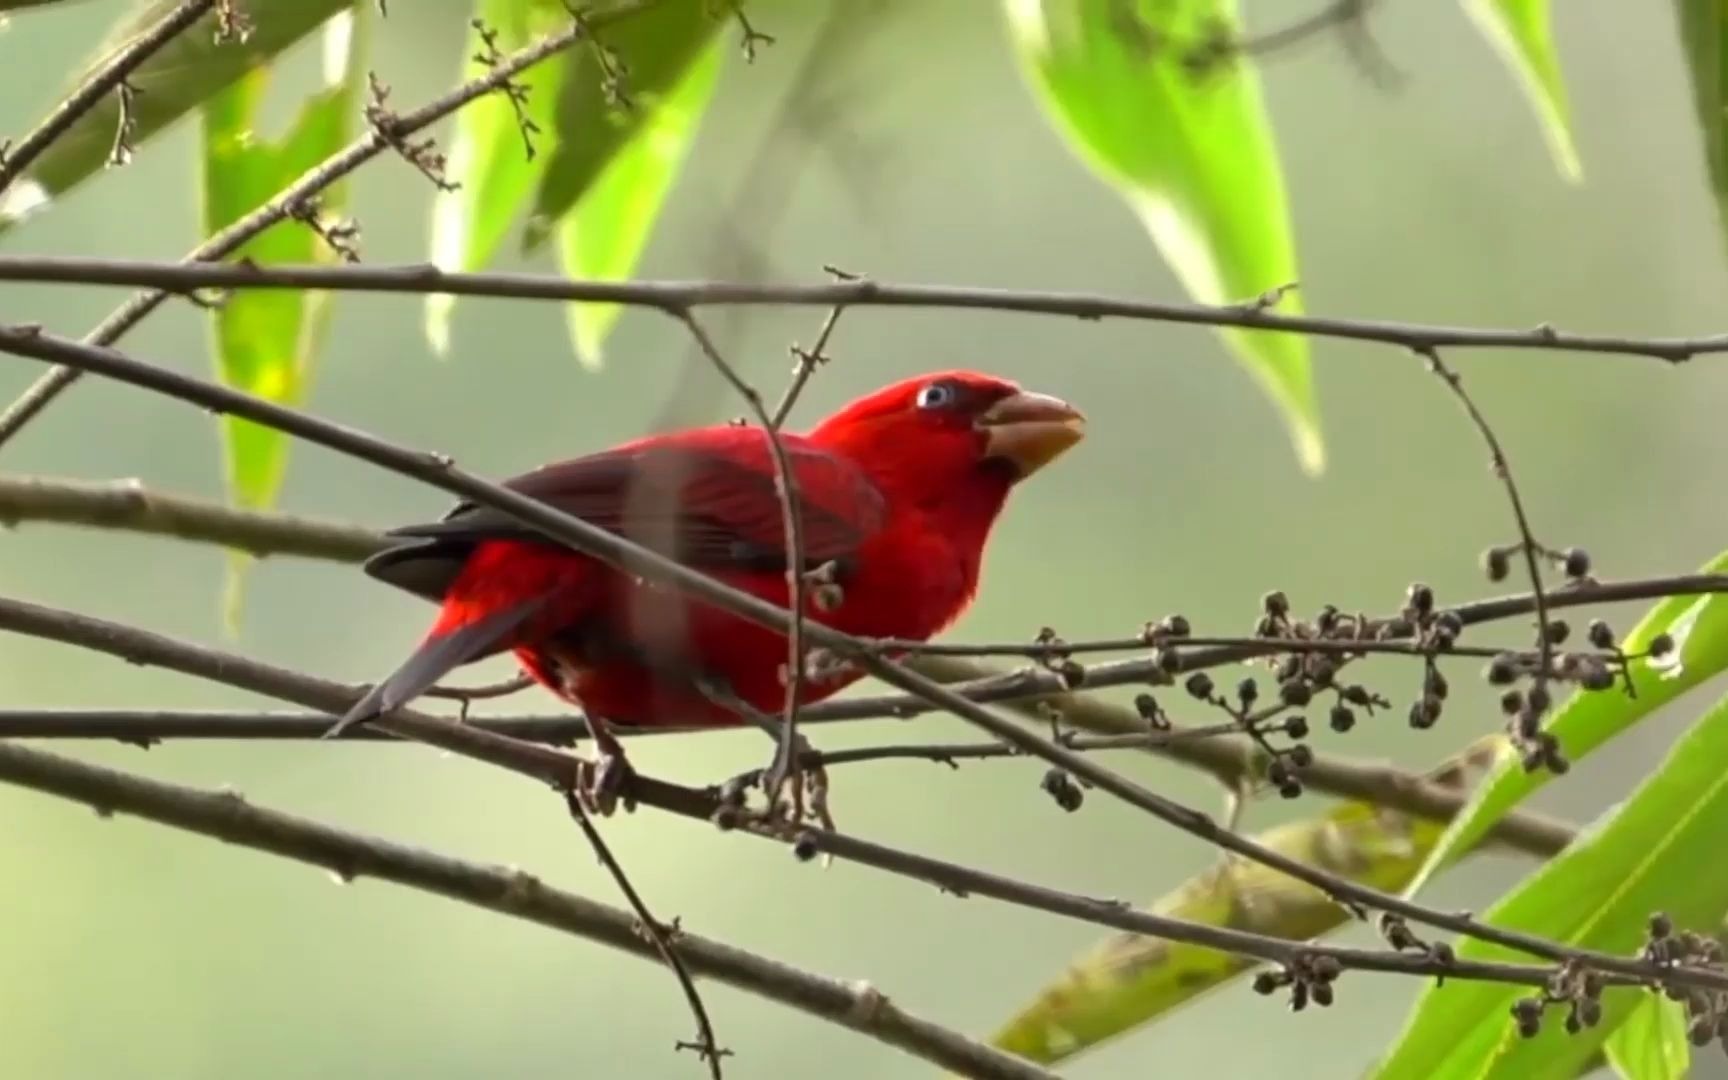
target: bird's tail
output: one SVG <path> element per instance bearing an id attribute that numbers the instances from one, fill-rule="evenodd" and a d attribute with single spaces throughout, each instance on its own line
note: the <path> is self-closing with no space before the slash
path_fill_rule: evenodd
<path id="1" fill-rule="evenodd" d="M 452 622 L 441 618 L 416 651 L 402 665 L 376 685 L 325 733 L 325 738 L 338 737 L 349 728 L 367 722 L 418 697 L 454 668 L 500 651 L 507 646 L 519 626 L 543 608 L 550 596 L 540 593 L 473 619 Z"/>

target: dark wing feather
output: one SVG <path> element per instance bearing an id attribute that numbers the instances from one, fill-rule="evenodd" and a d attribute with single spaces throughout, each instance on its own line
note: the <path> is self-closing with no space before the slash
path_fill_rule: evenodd
<path id="1" fill-rule="evenodd" d="M 758 428 L 705 428 L 549 465 L 507 480 L 503 485 L 696 568 L 784 569 L 787 558 L 781 503 L 776 490 L 770 449 Z M 791 434 L 782 438 L 797 485 L 805 569 L 833 560 L 844 564 L 885 521 L 886 501 L 858 466 Z M 409 541 L 376 555 L 365 568 L 374 577 L 430 599 L 439 599 L 474 543 L 491 539 L 539 540 L 542 535 L 502 513 L 464 501 L 437 522 L 398 528 L 390 534 Z"/>

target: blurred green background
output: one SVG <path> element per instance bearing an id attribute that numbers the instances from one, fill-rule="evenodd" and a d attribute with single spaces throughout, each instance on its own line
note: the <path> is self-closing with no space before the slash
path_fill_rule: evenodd
<path id="1" fill-rule="evenodd" d="M 319 872 L 29 794 L 0 789 L 0 1076 L 698 1076 L 698 1063 L 671 1050 L 691 1021 L 664 971 L 576 940 L 370 881 L 341 887 Z M 973 313 L 859 310 L 848 314 L 798 414 L 802 422 L 886 380 L 944 365 L 984 367 L 1078 402 L 1093 418 L 1088 442 L 1018 494 L 992 545 L 983 594 L 954 639 L 1026 638 L 1048 622 L 1070 638 L 1115 635 L 1177 610 L 1204 632 L 1246 632 L 1263 590 L 1284 587 L 1299 607 L 1387 608 L 1419 577 L 1447 600 L 1483 593 L 1475 553 L 1512 530 L 1471 429 L 1419 363 L 1391 349 L 1321 341 L 1315 352 L 1331 466 L 1317 482 L 1300 476 L 1278 417 L 1213 336 L 1201 329 Z M 1725 265 L 1668 6 L 1585 0 L 1557 13 L 1587 183 L 1562 185 L 1509 75 L 1453 4 L 1384 4 L 1371 26 L 1402 80 L 1377 88 L 1329 36 L 1262 64 L 1291 190 L 1307 307 L 1327 314 L 1664 335 L 1719 330 Z M 1012 68 L 997 4 L 954 0 L 881 18 L 825 77 L 844 107 L 801 159 L 773 229 L 727 217 L 820 6 L 762 27 L 781 39 L 751 67 L 732 62 L 647 256 L 644 276 L 701 277 L 738 231 L 785 277 L 818 280 L 826 262 L 888 280 L 1078 290 L 1174 299 L 1180 294 L 1131 214 L 1059 145 Z M 448 363 L 430 357 L 411 298 L 342 296 L 312 407 L 323 414 L 501 475 L 667 425 L 725 418 L 740 411 L 665 318 L 627 314 L 598 376 L 579 370 L 554 307 L 462 300 Z M 605 826 L 649 902 L 688 927 L 828 974 L 868 979 L 906 1007 L 985 1036 L 1100 931 L 839 864 L 823 872 L 772 846 L 647 812 Z M 1718 498 L 1728 374 L 1709 358 L 1676 370 L 1636 359 L 1484 351 L 1453 357 L 1504 439 L 1544 540 L 1588 546 L 1606 577 L 1686 571 L 1726 546 L 1728 509 Z M 233 785 L 256 801 L 478 859 L 519 865 L 599 898 L 614 892 L 555 802 L 512 777 L 417 747 L 169 746 L 148 752 L 90 745 L 74 752 L 188 783 Z M 1084 892 L 1149 900 L 1209 863 L 1209 850 L 1097 796 L 1068 816 L 1036 790 L 1040 767 L 1011 761 L 949 770 L 883 763 L 840 773 L 835 808 L 847 830 Z M 1294 1016 L 1240 986 L 1064 1067 L 1064 1076 L 1357 1074 L 1396 1032 L 1416 986 L 1384 976 L 1351 975 L 1333 1009 Z M 0 592 L 219 643 L 222 552 L 127 536 L 28 525 L 0 535 Z M 341 567 L 277 560 L 252 571 L 237 648 L 342 680 L 377 676 L 418 637 L 428 610 Z M 88 380 L 3 452 L 5 470 L 99 478 L 136 475 L 173 492 L 220 493 L 215 426 L 200 412 Z M 193 126 L 186 125 L 7 238 L 6 250 L 170 258 L 197 239 Z M 898 1052 L 717 986 L 706 991 L 732 1075 L 861 1078 L 928 1072 Z M 50 644 L 0 637 L 0 698 L 9 706 L 268 706 L 250 697 Z M 0 34 L 0 132 L 22 132 L 126 5 L 92 0 L 17 17 Z M 442 496 L 314 449 L 296 449 L 283 508 L 385 525 L 441 511 Z M 393 5 L 371 64 L 410 105 L 447 87 L 459 58 L 467 4 Z M 386 158 L 361 173 L 353 196 L 370 262 L 423 260 L 431 189 L 408 165 Z M 1435 731 L 1413 734 L 1395 714 L 1316 747 L 1422 767 L 1499 723 L 1490 698 L 1470 683 Z M 1584 820 L 1620 797 L 1695 707 L 1651 723 L 1544 795 L 1539 805 Z M 761 736 L 733 733 L 639 744 L 632 757 L 644 771 L 703 783 L 760 762 Z M 785 377 L 788 344 L 814 338 L 820 310 L 755 312 L 732 354 L 765 387 Z M 0 316 L 80 333 L 121 298 L 118 292 L 5 286 Z M 180 304 L 127 340 L 138 355 L 200 373 L 210 367 L 202 314 Z M 1482 906 L 1519 874 L 1520 862 L 1474 859 L 1430 893 L 1440 906 Z M 1201 777 L 1131 754 L 1113 763 L 1172 797 L 1214 806 L 1219 796 Z M 825 748 L 912 737 L 901 724 L 822 728 Z M 271 93 L 279 117 L 309 82 L 313 50 L 300 50 Z M 1252 804 L 1252 827 L 1319 808 L 1313 798 Z M 23 360 L 0 360 L 0 397 L 10 398 L 40 372 Z M 1382 665 L 1370 681 L 1405 701 L 1417 673 Z M 925 719 L 917 737 L 963 737 L 959 722 Z M 1264 27 L 1297 13 L 1260 3 L 1248 15 Z"/>

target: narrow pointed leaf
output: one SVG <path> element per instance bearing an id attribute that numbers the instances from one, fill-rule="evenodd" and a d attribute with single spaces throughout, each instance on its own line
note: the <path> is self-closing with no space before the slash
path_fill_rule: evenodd
<path id="1" fill-rule="evenodd" d="M 1728 108 L 1728 12 L 1718 0 L 1674 0 L 1683 51 L 1685 55 L 1702 143 L 1708 183 L 1717 206 L 1718 228 L 1728 230 L 1728 127 L 1724 111 Z"/>
<path id="2" fill-rule="evenodd" d="M 552 114 L 567 65 L 556 59 L 532 66 L 516 80 L 524 95 L 517 105 L 503 92 L 488 94 L 457 112 L 448 175 L 458 189 L 436 193 L 432 218 L 432 261 L 445 270 L 468 271 L 482 267 L 492 258 L 544 170 L 555 139 Z M 561 0 L 478 0 L 473 13 L 489 29 L 499 52 L 510 53 L 567 23 L 570 16 Z M 435 354 L 448 354 L 449 326 L 456 298 L 448 294 L 427 297 L 425 330 Z M 462 82 L 485 73 L 485 43 L 472 25 L 465 43 Z M 534 127 L 525 130 L 523 117 Z"/>
<path id="3" fill-rule="evenodd" d="M 723 8 L 705 0 L 663 0 L 632 18 L 609 27 L 603 39 L 604 51 L 594 48 L 570 50 L 563 58 L 565 72 L 555 109 L 556 138 L 524 234 L 524 249 L 532 251 L 551 238 L 560 220 L 597 181 L 602 171 L 653 114 L 653 106 L 677 87 L 708 43 L 716 37 L 725 17 Z"/>
<path id="4" fill-rule="evenodd" d="M 1606 1041 L 1604 1048 L 1609 1063 L 1621 1080 L 1683 1080 L 1689 1073 L 1691 1053 L 1684 1010 L 1680 1004 L 1662 997 L 1650 996 L 1635 1006 L 1629 1016 Z"/>
<path id="5" fill-rule="evenodd" d="M 1619 691 L 1579 692 L 1568 698 L 1546 727 L 1559 739 L 1564 753 L 1575 763 L 1623 733 L 1662 706 L 1728 667 L 1728 595 L 1675 596 L 1660 601 L 1621 641 L 1626 652 L 1643 652 L 1658 634 L 1667 633 L 1674 641 L 1674 650 L 1662 658 L 1633 660 L 1629 666 L 1638 694 L 1632 698 Z M 1546 769 L 1528 774 L 1509 745 L 1405 891 L 1413 896 L 1431 877 L 1482 840 L 1494 824 L 1552 779 Z M 1722 553 L 1704 568 L 1704 573 L 1728 573 L 1728 552 Z"/>
<path id="6" fill-rule="evenodd" d="M 273 141 L 256 131 L 258 112 L 268 84 L 268 70 L 260 66 L 212 98 L 203 108 L 203 224 L 207 233 L 220 230 L 261 203 L 349 140 L 359 105 L 356 53 L 360 46 L 363 15 L 345 16 L 327 28 L 326 87 L 305 100 L 286 134 Z M 217 373 L 223 382 L 274 401 L 297 405 L 306 399 L 328 315 L 329 294 L 296 290 L 238 290 L 210 314 Z M 227 415 L 221 419 L 226 479 L 230 501 L 246 508 L 265 508 L 273 503 L 285 473 L 289 442 L 279 431 Z M 329 247 L 306 223 L 287 221 L 271 227 L 247 243 L 237 254 L 263 265 L 331 260 Z M 340 184 L 324 191 L 318 206 L 327 220 L 335 217 L 345 192 Z M 238 602 L 238 564 L 234 563 L 229 581 L 228 610 L 232 618 Z"/>
<path id="7" fill-rule="evenodd" d="M 244 11 L 253 28 L 245 42 L 216 42 L 214 17 L 208 15 L 156 52 L 128 80 L 138 91 L 134 98 L 134 147 L 141 144 L 255 68 L 266 63 L 348 6 L 350 0 L 245 0 Z M 112 94 L 73 124 L 0 199 L 0 234 L 16 222 L 51 205 L 71 189 L 103 169 L 114 143 L 120 109 L 117 97 Z M 88 72 L 141 30 L 159 21 L 174 6 L 172 0 L 160 0 L 125 18 L 85 69 L 70 81 L 68 89 L 83 81 Z"/>
<path id="8" fill-rule="evenodd" d="M 1544 863 L 1483 916 L 1492 925 L 1525 931 L 1572 946 L 1624 955 L 1636 952 L 1645 939 L 1651 913 L 1664 910 L 1679 928 L 1709 932 L 1728 911 L 1728 866 L 1720 857 L 1728 824 L 1728 703 L 1727 699 L 1710 709 L 1674 747 L 1659 768 L 1623 803 L 1552 860 Z M 1466 1077 L 1489 1080 L 1576 1076 L 1651 992 L 1640 988 L 1610 988 L 1602 995 L 1602 1022 L 1572 1035 L 1563 1028 L 1564 1009 L 1550 1009 L 1536 1037 L 1520 1037 L 1509 1013 L 1515 999 L 1531 994 L 1531 988 L 1487 982 L 1450 981 L 1425 986 L 1396 1045 L 1374 1073 L 1379 1077 Z M 1521 953 L 1472 939 L 1454 942 L 1459 957 L 1491 961 L 1526 960 Z"/>
<path id="9" fill-rule="evenodd" d="M 1084 955 L 995 1034 L 994 1044 L 1043 1064 L 1057 1063 L 1155 1020 L 1259 966 L 1255 960 L 1196 946 L 1129 933 L 1112 936 Z M 1398 889 L 1408 880 L 1443 830 L 1442 824 L 1367 803 L 1341 802 L 1321 817 L 1276 827 L 1255 837 L 1259 842 L 1291 857 L 1382 889 Z M 1150 906 L 1156 913 L 1296 940 L 1318 937 L 1346 923 L 1348 914 L 1318 889 L 1255 863 L 1231 859 L 1185 883 Z M 1481 740 L 1431 774 L 1430 779 L 1461 788 L 1493 758 L 1496 736 Z"/>
<path id="10" fill-rule="evenodd" d="M 1464 0 L 1467 11 L 1518 78 L 1537 116 L 1556 167 L 1566 180 L 1576 182 L 1582 178 L 1582 170 L 1571 131 L 1567 95 L 1551 30 L 1548 0 Z"/>
<path id="11" fill-rule="evenodd" d="M 1013 41 L 1037 96 L 1080 157 L 1130 205 L 1185 288 L 1202 303 L 1250 302 L 1297 281 L 1296 260 L 1280 165 L 1257 75 L 1247 58 L 1224 54 L 1196 63 L 1204 42 L 1238 30 L 1234 0 L 1006 0 Z M 1226 330 L 1223 337 L 1281 409 L 1304 469 L 1318 473 L 1325 463 L 1307 340 L 1297 334 Z M 1273 309 L 1293 314 L 1302 310 L 1298 295 L 1288 291 Z"/>
<path id="12" fill-rule="evenodd" d="M 571 277 L 618 281 L 628 278 L 636 266 L 716 84 L 725 46 L 720 40 L 711 42 L 663 99 L 639 106 L 647 110 L 632 138 L 614 153 L 595 180 L 558 223 L 559 254 L 563 271 Z M 604 339 L 623 310 L 617 304 L 567 304 L 566 313 L 579 360 L 589 367 L 599 367 Z"/>

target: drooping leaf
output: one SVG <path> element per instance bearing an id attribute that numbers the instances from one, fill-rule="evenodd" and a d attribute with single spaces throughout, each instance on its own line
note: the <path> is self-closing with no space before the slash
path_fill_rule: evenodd
<path id="1" fill-rule="evenodd" d="M 1259 966 L 1254 960 L 1197 946 L 1131 934 L 1111 936 L 1082 957 L 995 1034 L 994 1044 L 1044 1064 L 1057 1063 L 1159 1018 Z M 1443 830 L 1442 824 L 1362 801 L 1337 804 L 1321 817 L 1279 826 L 1256 836 L 1257 841 L 1287 855 L 1381 889 L 1398 889 L 1408 880 Z M 1348 914 L 1323 893 L 1309 885 L 1255 863 L 1233 858 L 1185 883 L 1150 905 L 1156 913 L 1296 940 L 1318 937 L 1346 923 Z M 1479 741 L 1429 775 L 1432 781 L 1461 788 L 1492 759 L 1499 735 Z"/>
<path id="2" fill-rule="evenodd" d="M 431 231 L 432 261 L 445 270 L 470 271 L 485 265 L 492 257 L 543 172 L 556 138 L 552 111 L 567 68 L 567 60 L 558 57 L 530 68 L 515 80 L 522 94 L 515 102 L 503 91 L 485 95 L 457 113 L 447 175 L 458 189 L 438 192 L 434 200 Z M 493 37 L 492 48 L 510 53 L 566 24 L 571 16 L 561 0 L 477 0 L 473 14 Z M 425 332 L 435 354 L 446 355 L 449 347 L 450 321 L 457 297 L 441 294 L 426 297 Z M 472 26 L 465 43 L 462 82 L 486 73 L 489 48 L 478 29 Z"/>
<path id="3" fill-rule="evenodd" d="M 1692 89 L 1695 112 L 1699 125 L 1709 186 L 1716 203 L 1719 228 L 1728 231 L 1728 127 L 1724 113 L 1728 105 L 1728 10 L 1717 0 L 1675 0 L 1675 10 Z"/>
<path id="4" fill-rule="evenodd" d="M 1012 37 L 1037 97 L 1083 160 L 1128 202 L 1189 294 L 1206 303 L 1254 302 L 1297 281 L 1296 260 L 1280 165 L 1257 75 L 1247 57 L 1214 44 L 1238 32 L 1234 0 L 1006 0 Z M 1285 332 L 1226 330 L 1222 335 L 1280 407 L 1304 469 L 1318 473 L 1324 466 L 1324 450 L 1306 338 Z M 1286 292 L 1271 309 L 1294 314 L 1302 309 L 1295 292 Z"/>
<path id="5" fill-rule="evenodd" d="M 1564 753 L 1573 761 L 1581 760 L 1665 704 L 1728 667 L 1728 595 L 1674 596 L 1657 603 L 1622 640 L 1622 648 L 1631 653 L 1642 652 L 1658 634 L 1669 634 L 1675 648 L 1662 658 L 1632 660 L 1629 668 L 1637 690 L 1636 698 L 1618 691 L 1578 692 L 1565 701 L 1546 728 L 1559 739 Z M 1412 895 L 1437 873 L 1475 845 L 1506 814 L 1547 783 L 1551 776 L 1545 769 L 1529 774 L 1509 745 L 1464 809 L 1454 820 L 1406 891 Z M 1704 573 L 1728 572 L 1727 551 L 1705 566 Z"/>
<path id="6" fill-rule="evenodd" d="M 654 103 L 672 92 L 720 29 L 726 13 L 708 0 L 665 0 L 607 28 L 602 47 L 569 50 L 563 57 L 564 73 L 554 112 L 555 139 L 523 237 L 524 250 L 533 251 L 550 238 L 561 219 L 599 178 L 603 169 L 652 115 Z"/>
<path id="7" fill-rule="evenodd" d="M 560 219 L 557 229 L 562 270 L 570 277 L 620 281 L 630 276 L 640 257 L 693 136 L 696 124 L 714 89 L 725 49 L 723 41 L 713 40 L 666 95 L 657 101 L 638 103 L 646 112 L 632 137 L 614 153 L 591 185 Z M 571 303 L 564 306 L 579 360 L 589 367 L 598 367 L 604 340 L 621 313 L 620 305 Z"/>
<path id="8" fill-rule="evenodd" d="M 1650 996 L 1635 1006 L 1628 1017 L 1605 1042 L 1604 1049 L 1609 1063 L 1623 1080 L 1683 1080 L 1688 1075 L 1691 1054 L 1684 1009 L 1680 1004 L 1664 997 Z"/>
<path id="9" fill-rule="evenodd" d="M 204 229 L 213 234 L 258 206 L 348 141 L 358 109 L 365 2 L 326 27 L 325 87 L 304 101 L 288 131 L 276 141 L 256 131 L 259 108 L 268 84 L 268 70 L 261 65 L 211 98 L 203 108 L 202 196 Z M 329 311 L 328 293 L 293 290 L 239 290 L 212 310 L 210 322 L 218 374 L 222 382 L 273 401 L 296 405 L 306 400 Z M 221 419 L 226 480 L 230 501 L 245 508 L 265 508 L 273 503 L 285 473 L 289 443 L 282 432 L 226 415 Z M 276 224 L 249 241 L 236 253 L 261 265 L 330 261 L 335 255 L 308 224 L 291 220 Z M 325 221 L 335 222 L 346 191 L 339 183 L 321 194 L 317 207 Z M 227 610 L 231 621 L 237 611 L 243 555 L 237 552 L 230 566 Z"/>
<path id="10" fill-rule="evenodd" d="M 244 12 L 253 29 L 245 41 L 216 41 L 214 16 L 204 17 L 151 56 L 128 80 L 139 91 L 132 97 L 133 145 L 141 144 L 255 68 L 260 67 L 349 5 L 350 0 L 245 0 Z M 68 191 L 102 169 L 113 147 L 120 114 L 119 98 L 113 93 L 79 119 L 0 198 L 0 234 L 18 221 L 53 204 Z M 174 5 L 172 0 L 160 0 L 125 18 L 88 66 L 70 82 L 68 89 L 82 82 L 88 73 L 138 33 L 159 21 Z"/>
<path id="11" fill-rule="evenodd" d="M 1571 131 L 1567 96 L 1551 31 L 1548 0 L 1465 0 L 1465 7 L 1484 34 L 1516 74 L 1540 122 L 1545 139 L 1558 170 L 1565 179 L 1576 182 L 1582 178 L 1582 170 Z"/>
<path id="12" fill-rule="evenodd" d="M 1492 925 L 1525 931 L 1572 946 L 1623 955 L 1635 952 L 1645 939 L 1650 914 L 1664 910 L 1680 928 L 1709 932 L 1728 911 L 1728 865 L 1720 858 L 1722 841 L 1728 822 L 1728 703 L 1727 699 L 1710 709 L 1673 748 L 1659 768 L 1626 800 L 1553 859 L 1543 864 L 1482 916 Z M 1610 988 L 1602 995 L 1602 1022 L 1573 1035 L 1563 1028 L 1564 1009 L 1551 1009 L 1535 1038 L 1520 1037 L 1509 1013 L 1514 1000 L 1531 993 L 1530 988 L 1498 983 L 1449 980 L 1442 986 L 1426 984 L 1398 1041 L 1374 1074 L 1380 1077 L 1468 1077 L 1480 1080 L 1573 1076 L 1602 1049 L 1602 1044 L 1652 992 L 1635 988 Z M 1453 944 L 1460 958 L 1494 961 L 1527 960 L 1514 950 L 1466 938 Z"/>

